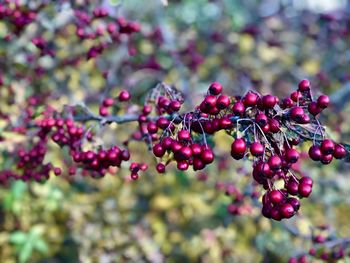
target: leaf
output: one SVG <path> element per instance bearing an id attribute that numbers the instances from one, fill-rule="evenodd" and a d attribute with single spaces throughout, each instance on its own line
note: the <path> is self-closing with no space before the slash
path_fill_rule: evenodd
<path id="1" fill-rule="evenodd" d="M 34 244 L 34 248 L 41 253 L 46 254 L 48 251 L 48 247 L 46 243 L 43 239 L 37 239 Z"/>
<path id="2" fill-rule="evenodd" d="M 25 243 L 25 244 L 22 248 L 19 255 L 19 261 L 22 263 L 27 262 L 31 255 L 33 250 L 33 248 L 32 244 L 28 242 L 29 243 Z"/>
<path id="3" fill-rule="evenodd" d="M 11 242 L 17 245 L 22 244 L 27 240 L 27 234 L 21 231 L 17 231 L 13 233 L 12 233 L 10 237 L 10 242 Z"/>

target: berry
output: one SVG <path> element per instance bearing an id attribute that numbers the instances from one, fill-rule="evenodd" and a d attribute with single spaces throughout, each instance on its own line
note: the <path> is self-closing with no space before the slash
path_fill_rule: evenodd
<path id="1" fill-rule="evenodd" d="M 300 207 L 300 202 L 297 198 L 291 197 L 287 199 L 287 203 L 291 204 L 296 212 L 297 211 L 298 211 Z"/>
<path id="2" fill-rule="evenodd" d="M 216 82 L 215 82 L 211 84 L 209 88 L 209 93 L 215 95 L 219 95 L 222 91 L 222 87 L 220 83 Z"/>
<path id="3" fill-rule="evenodd" d="M 104 107 L 108 107 L 112 106 L 114 102 L 113 98 L 105 98 L 102 103 L 102 104 Z"/>
<path id="4" fill-rule="evenodd" d="M 181 141 L 187 141 L 191 139 L 191 135 L 189 131 L 187 130 L 182 130 L 178 132 L 178 140 Z"/>
<path id="5" fill-rule="evenodd" d="M 321 159 L 322 153 L 320 147 L 316 145 L 312 145 L 314 146 L 311 146 L 308 152 L 310 158 L 315 161 L 319 161 Z"/>
<path id="6" fill-rule="evenodd" d="M 243 158 L 244 155 L 247 148 L 245 140 L 243 138 L 239 138 L 234 141 L 231 146 L 231 153 L 232 157 L 236 159 L 240 159 Z"/>
<path id="7" fill-rule="evenodd" d="M 326 139 L 322 141 L 320 148 L 321 148 L 321 152 L 326 155 L 328 154 L 332 154 L 335 148 L 335 144 L 332 140 L 328 139 Z"/>
<path id="8" fill-rule="evenodd" d="M 309 91 L 310 89 L 310 84 L 309 80 L 305 79 L 301 81 L 300 82 L 298 86 L 299 90 L 302 92 Z"/>
<path id="9" fill-rule="evenodd" d="M 277 204 L 283 201 L 284 200 L 284 196 L 283 195 L 280 191 L 276 190 L 271 190 L 273 191 L 269 192 L 268 197 L 270 201 L 274 204 Z"/>
<path id="10" fill-rule="evenodd" d="M 180 170 L 187 170 L 189 166 L 188 162 L 184 160 L 180 160 L 182 161 L 178 161 L 177 164 L 177 168 Z"/>
<path id="11" fill-rule="evenodd" d="M 253 156 L 258 157 L 263 155 L 264 151 L 264 147 L 261 143 L 257 142 L 253 142 L 250 146 L 250 151 Z"/>
<path id="12" fill-rule="evenodd" d="M 159 163 L 156 165 L 156 169 L 158 173 L 165 173 L 165 165 L 161 163 Z"/>
<path id="13" fill-rule="evenodd" d="M 245 111 L 245 107 L 243 103 L 240 101 L 238 101 L 233 105 L 232 110 L 234 114 L 239 116 L 243 115 Z"/>
<path id="14" fill-rule="evenodd" d="M 54 173 L 56 176 L 61 175 L 62 171 L 61 168 L 57 167 L 54 168 Z"/>
<path id="15" fill-rule="evenodd" d="M 308 110 L 311 115 L 315 116 L 319 114 L 322 110 L 323 109 L 319 108 L 318 104 L 315 102 L 310 102 L 310 104 L 308 106 Z"/>
<path id="16" fill-rule="evenodd" d="M 217 100 L 216 105 L 217 108 L 221 110 L 227 108 L 230 104 L 230 98 L 228 96 L 224 95 L 220 95 Z"/>
<path id="17" fill-rule="evenodd" d="M 269 158 L 268 162 L 270 169 L 276 171 L 280 169 L 282 164 L 282 161 L 280 157 L 276 155 L 274 155 Z"/>
<path id="18" fill-rule="evenodd" d="M 290 148 L 286 150 L 285 157 L 286 161 L 290 163 L 295 163 L 297 162 L 299 158 L 299 153 L 294 149 Z"/>
<path id="19" fill-rule="evenodd" d="M 299 195 L 302 197 L 307 197 L 311 194 L 312 190 L 312 185 L 306 184 L 299 184 L 298 191 Z"/>
<path id="20" fill-rule="evenodd" d="M 291 218 L 294 214 L 295 213 L 294 209 L 292 205 L 288 203 L 285 203 L 280 206 L 279 211 L 282 217 L 285 218 Z"/>
<path id="21" fill-rule="evenodd" d="M 262 103 L 265 108 L 272 108 L 276 105 L 277 101 L 275 96 L 269 95 L 264 95 L 262 99 Z"/>
<path id="22" fill-rule="evenodd" d="M 165 149 L 163 148 L 161 144 L 157 144 L 153 146 L 153 152 L 156 157 L 162 157 L 165 153 Z"/>
<path id="23" fill-rule="evenodd" d="M 129 92 L 125 90 L 122 90 L 119 95 L 118 98 L 120 102 L 124 102 L 129 100 L 130 98 L 131 97 Z"/>
<path id="24" fill-rule="evenodd" d="M 263 113 L 258 113 L 255 118 L 255 120 L 259 125 L 260 126 L 265 126 L 268 122 L 267 116 Z"/>
<path id="25" fill-rule="evenodd" d="M 201 160 L 206 164 L 212 163 L 214 160 L 214 155 L 211 149 L 207 148 L 203 150 L 202 151 L 201 156 Z"/>
<path id="26" fill-rule="evenodd" d="M 295 106 L 297 107 L 293 107 L 290 111 L 290 115 L 292 119 L 293 120 L 297 122 L 301 122 L 301 121 L 303 118 L 304 114 L 305 114 L 303 109 L 301 107 Z"/>
<path id="27" fill-rule="evenodd" d="M 322 95 L 318 97 L 317 102 L 317 106 L 322 109 L 326 108 L 328 107 L 330 102 L 329 97 L 325 95 Z"/>
<path id="28" fill-rule="evenodd" d="M 244 96 L 243 101 L 244 105 L 247 107 L 255 106 L 257 104 L 258 98 L 259 98 L 257 94 L 253 92 L 249 92 Z"/>
<path id="29" fill-rule="evenodd" d="M 341 159 L 345 157 L 347 153 L 347 152 L 343 146 L 339 144 L 336 144 L 334 148 L 333 154 L 334 158 L 339 159 Z"/>

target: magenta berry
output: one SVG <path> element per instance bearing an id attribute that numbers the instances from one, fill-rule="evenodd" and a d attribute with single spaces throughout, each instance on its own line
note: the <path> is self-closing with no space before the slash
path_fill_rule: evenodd
<path id="1" fill-rule="evenodd" d="M 305 80 L 300 81 L 298 87 L 299 91 L 303 92 L 311 90 L 310 89 L 310 81 L 306 79 L 303 79 Z"/>
<path id="2" fill-rule="evenodd" d="M 211 84 L 209 88 L 210 95 L 211 94 L 216 95 L 219 95 L 222 91 L 223 88 L 222 87 L 220 83 L 216 82 L 215 82 Z"/>
<path id="3" fill-rule="evenodd" d="M 323 109 L 328 107 L 330 102 L 329 97 L 326 95 L 322 95 L 318 97 L 317 102 L 317 106 L 322 109 Z"/>
<path id="4" fill-rule="evenodd" d="M 259 142 L 253 142 L 250 146 L 250 151 L 253 156 L 258 157 L 263 155 L 264 151 L 264 146 Z"/>
<path id="5" fill-rule="evenodd" d="M 125 90 L 122 90 L 119 95 L 118 97 L 119 101 L 124 102 L 128 101 L 130 98 L 131 97 L 129 92 Z"/>

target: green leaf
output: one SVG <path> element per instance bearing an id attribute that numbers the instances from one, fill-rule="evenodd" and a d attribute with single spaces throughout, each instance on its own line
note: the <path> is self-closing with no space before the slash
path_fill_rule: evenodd
<path id="1" fill-rule="evenodd" d="M 25 243 L 21 250 L 19 254 L 19 261 L 22 263 L 27 262 L 31 256 L 32 254 L 33 248 L 32 244 L 28 242 L 29 243 Z"/>
<path id="2" fill-rule="evenodd" d="M 12 233 L 10 237 L 10 242 L 11 242 L 17 245 L 22 244 L 27 240 L 27 234 L 21 231 L 17 231 L 13 233 Z"/>
<path id="3" fill-rule="evenodd" d="M 41 253 L 46 254 L 48 251 L 48 247 L 46 243 L 43 239 L 37 239 L 35 243 L 34 244 L 34 248 Z"/>

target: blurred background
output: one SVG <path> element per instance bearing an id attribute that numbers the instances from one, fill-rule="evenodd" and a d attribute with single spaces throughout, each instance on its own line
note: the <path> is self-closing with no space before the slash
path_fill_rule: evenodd
<path id="1" fill-rule="evenodd" d="M 129 90 L 135 103 L 142 104 L 146 93 L 161 81 L 173 85 L 185 95 L 185 109 L 192 109 L 201 99 L 211 82 L 218 81 L 223 84 L 225 92 L 231 95 L 242 95 L 250 89 L 285 97 L 296 89 L 299 81 L 306 78 L 311 81 L 314 94 L 326 93 L 331 97 L 332 105 L 323 115 L 322 119 L 331 138 L 343 143 L 350 143 L 350 1 L 340 0 L 244 0 L 159 0 L 49 1 L 18 1 L 24 10 L 34 8 L 42 2 L 49 2 L 38 13 L 35 22 L 27 26 L 22 34 L 8 38 L 14 28 L 4 15 L 0 21 L 0 67 L 7 89 L 0 89 L 0 112 L 9 115 L 13 122 L 20 122 L 21 113 L 33 96 L 44 104 L 63 110 L 65 105 L 74 105 L 82 102 L 97 112 L 100 101 L 107 96 L 116 96 L 122 88 Z M 156 174 L 154 167 L 155 160 L 145 145 L 136 142 L 129 143 L 134 160 L 147 161 L 151 167 L 138 181 L 130 182 L 128 168 L 111 171 L 105 178 L 95 179 L 78 175 L 72 179 L 52 177 L 45 183 L 25 183 L 18 181 L 3 186 L 0 192 L 0 262 L 103 262 L 287 262 L 290 257 L 306 254 L 313 247 L 312 234 L 334 239 L 350 237 L 350 179 L 349 163 L 337 161 L 321 166 L 304 158 L 299 166 L 301 173 L 314 178 L 314 190 L 310 198 L 302 201 L 302 208 L 298 215 L 289 220 L 274 222 L 261 216 L 260 189 L 252 186 L 251 161 L 235 161 L 227 155 L 229 146 L 224 135 L 219 133 L 212 138 L 218 160 L 201 173 L 168 169 L 165 175 Z M 123 17 L 140 23 L 142 31 L 129 39 L 111 47 L 95 59 L 79 59 L 82 53 L 95 44 L 94 40 L 80 41 L 76 35 L 73 8 L 90 12 L 97 6 L 104 6 L 111 17 Z M 100 129 L 93 127 L 106 143 L 122 143 L 136 125 L 128 124 Z M 0 169 L 11 166 L 9 151 L 18 143 L 26 144 L 22 135 L 7 134 L 12 142 L 0 142 Z M 56 52 L 55 56 L 46 55 L 42 56 L 30 39 L 38 35 L 42 36 Z M 67 157 L 54 145 L 50 145 L 51 150 L 48 159 L 56 166 L 67 167 Z M 243 195 L 238 216 L 227 211 L 235 196 L 226 192 L 234 187 Z M 333 246 L 329 261 L 333 263 L 332 253 L 341 247 Z M 92 30 L 97 29 L 102 21 L 91 24 Z M 318 254 L 329 251 L 320 246 Z M 350 262 L 349 256 L 338 262 Z M 0 135 L 5 123 L 0 122 Z M 304 144 L 305 153 L 310 145 Z"/>

